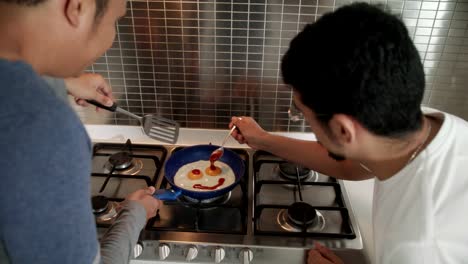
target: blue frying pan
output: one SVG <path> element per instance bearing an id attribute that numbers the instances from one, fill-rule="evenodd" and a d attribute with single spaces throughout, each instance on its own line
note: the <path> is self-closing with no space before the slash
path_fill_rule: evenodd
<path id="1" fill-rule="evenodd" d="M 165 165 L 165 177 L 168 182 L 172 186 L 172 190 L 162 189 L 157 190 L 154 196 L 161 200 L 176 200 L 181 194 L 198 200 L 203 200 L 218 197 L 229 192 L 236 187 L 244 173 L 245 167 L 244 162 L 239 155 L 225 147 L 223 156 L 218 160 L 225 163 L 230 166 L 234 173 L 235 177 L 235 182 L 232 184 L 223 188 L 211 191 L 192 191 L 176 186 L 174 182 L 174 178 L 178 170 L 184 165 L 201 160 L 208 160 L 212 152 L 220 146 L 213 145 L 197 145 L 195 146 L 187 147 L 173 153 L 167 161 Z"/>

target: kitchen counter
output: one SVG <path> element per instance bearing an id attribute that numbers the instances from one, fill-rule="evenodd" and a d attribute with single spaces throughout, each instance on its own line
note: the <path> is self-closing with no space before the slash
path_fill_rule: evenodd
<path id="1" fill-rule="evenodd" d="M 354 214 L 356 220 L 359 226 L 364 244 L 365 254 L 368 259 L 373 259 L 372 222 L 372 200 L 374 180 L 367 180 L 358 182 L 344 181 L 344 183 Z M 86 125 L 86 128 L 93 142 L 101 142 L 124 143 L 127 139 L 131 139 L 132 143 L 143 144 L 154 144 L 163 145 L 167 144 L 147 137 L 140 127 L 134 126 L 95 125 Z M 199 129 L 191 129 L 181 128 L 177 145 L 187 145 L 206 144 L 211 143 L 216 144 L 220 144 L 229 130 Z M 277 132 L 276 134 L 299 139 L 310 140 L 315 140 L 314 134 L 310 133 L 285 133 Z M 232 138 L 226 142 L 226 147 L 239 148 L 248 148 L 248 146 L 239 144 Z M 148 263 L 146 262 L 138 262 L 139 263 Z"/>

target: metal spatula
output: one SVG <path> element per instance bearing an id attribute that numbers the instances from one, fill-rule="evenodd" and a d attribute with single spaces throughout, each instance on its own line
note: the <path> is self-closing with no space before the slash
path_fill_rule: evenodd
<path id="1" fill-rule="evenodd" d="M 173 120 L 158 116 L 149 114 L 141 117 L 123 109 L 117 106 L 118 105 L 114 102 L 112 106 L 108 107 L 101 104 L 96 101 L 92 100 L 86 100 L 87 102 L 100 108 L 105 109 L 112 112 L 118 112 L 133 118 L 138 119 L 145 133 L 150 137 L 157 140 L 173 144 L 177 142 L 178 137 L 179 133 L 179 123 Z"/>

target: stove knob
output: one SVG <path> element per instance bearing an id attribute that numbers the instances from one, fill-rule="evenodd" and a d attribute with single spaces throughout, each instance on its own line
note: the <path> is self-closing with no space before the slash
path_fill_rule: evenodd
<path id="1" fill-rule="evenodd" d="M 187 251 L 186 258 L 187 261 L 191 261 L 195 259 L 197 257 L 198 253 L 198 249 L 197 247 L 192 245 L 193 246 L 189 246 Z"/>
<path id="2" fill-rule="evenodd" d="M 239 257 L 241 261 L 242 264 L 250 264 L 250 263 L 253 259 L 253 251 L 247 248 L 245 248 L 240 251 L 240 255 Z"/>
<path id="3" fill-rule="evenodd" d="M 143 250 L 143 246 L 141 242 L 137 242 L 137 243 L 134 248 L 134 258 L 137 258 L 142 254 Z"/>
<path id="4" fill-rule="evenodd" d="M 170 253 L 170 249 L 169 245 L 165 244 L 160 244 L 158 248 L 159 254 L 159 256 L 160 260 L 164 260 L 168 257 Z"/>
<path id="5" fill-rule="evenodd" d="M 226 254 L 224 249 L 221 247 L 216 247 L 214 250 L 213 254 L 215 263 L 221 263 L 221 262 L 225 257 Z"/>

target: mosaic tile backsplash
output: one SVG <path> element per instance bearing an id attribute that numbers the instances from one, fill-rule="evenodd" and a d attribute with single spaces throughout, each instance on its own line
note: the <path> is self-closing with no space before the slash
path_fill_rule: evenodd
<path id="1" fill-rule="evenodd" d="M 308 23 L 313 22 L 325 13 L 350 2 L 345 0 L 190 0 L 138 1 L 128 1 L 127 15 L 116 25 L 118 33 L 112 48 L 88 70 L 102 75 L 110 82 L 119 106 L 140 115 L 157 113 L 180 122 L 182 127 L 199 128 L 226 128 L 232 115 L 254 116 L 265 129 L 271 131 L 309 131 L 303 120 L 290 121 L 287 111 L 291 103 L 291 92 L 282 82 L 279 69 L 281 57 L 287 48 L 291 39 Z M 401 17 L 407 26 L 423 59 L 427 81 L 424 104 L 468 119 L 468 0 L 450 0 L 446 1 L 370 1 L 382 5 Z M 104 124 L 137 125 L 137 121 L 129 119 L 124 116 L 103 111 L 96 113 L 91 109 L 76 109 L 82 120 L 89 124 Z"/>

